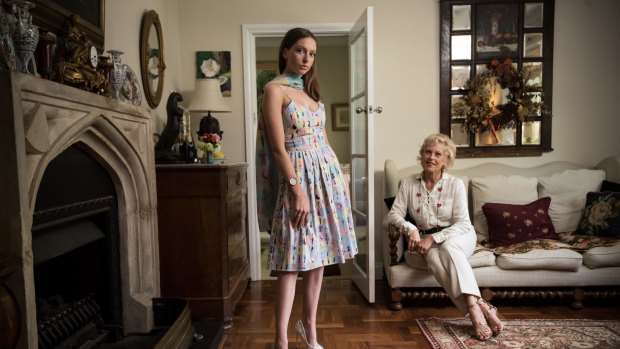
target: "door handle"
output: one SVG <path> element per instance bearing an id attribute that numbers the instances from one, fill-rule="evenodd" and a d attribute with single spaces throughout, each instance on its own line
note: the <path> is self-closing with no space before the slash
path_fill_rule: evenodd
<path id="1" fill-rule="evenodd" d="M 383 109 L 381 106 L 379 106 L 373 109 L 373 108 L 371 105 L 367 108 L 357 107 L 355 110 L 357 114 L 359 114 L 363 112 L 367 112 L 370 114 L 374 113 L 373 112 L 378 114 L 382 113 Z"/>

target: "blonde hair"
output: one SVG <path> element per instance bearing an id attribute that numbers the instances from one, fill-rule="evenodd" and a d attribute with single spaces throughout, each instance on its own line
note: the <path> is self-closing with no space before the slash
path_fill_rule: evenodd
<path id="1" fill-rule="evenodd" d="M 431 146 L 437 143 L 444 145 L 444 149 L 447 162 L 446 165 L 446 169 L 452 167 L 456 154 L 456 146 L 454 142 L 447 136 L 443 134 L 433 134 L 426 137 L 423 142 L 422 146 L 420 147 L 419 154 L 416 161 L 421 162 L 422 157 L 425 150 Z"/>

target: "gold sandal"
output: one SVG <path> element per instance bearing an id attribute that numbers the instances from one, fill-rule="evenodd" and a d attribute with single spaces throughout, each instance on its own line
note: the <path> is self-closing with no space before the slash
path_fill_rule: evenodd
<path id="1" fill-rule="evenodd" d="M 474 329 L 475 336 L 478 340 L 482 341 L 486 341 L 487 339 L 491 338 L 492 334 L 493 334 L 491 329 L 486 322 L 477 321 L 471 316 L 471 312 L 474 307 L 474 306 L 469 307 L 470 312 L 469 316 L 472 322 Z M 476 302 L 475 306 L 484 319 L 484 314 L 479 306 Z"/>
<path id="2" fill-rule="evenodd" d="M 481 297 L 477 302 L 484 315 L 487 322 L 489 324 L 494 336 L 498 335 L 503 331 L 504 327 L 503 322 L 499 319 L 499 315 L 498 311 L 496 307 L 492 305 Z M 497 324 L 494 325 L 490 323 L 490 314 L 494 315 L 499 321 L 499 325 Z M 486 312 L 484 311 L 483 306 L 486 308 Z"/>

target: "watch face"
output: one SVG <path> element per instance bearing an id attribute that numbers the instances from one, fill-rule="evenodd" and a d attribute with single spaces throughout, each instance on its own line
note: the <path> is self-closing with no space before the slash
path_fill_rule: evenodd
<path id="1" fill-rule="evenodd" d="M 297 183 L 297 179 L 295 178 L 290 178 L 289 181 L 289 183 L 291 186 L 295 186 Z"/>
<path id="2" fill-rule="evenodd" d="M 91 46 L 90 51 L 90 62 L 93 67 L 96 68 L 98 64 L 98 55 L 97 50 L 95 46 Z"/>

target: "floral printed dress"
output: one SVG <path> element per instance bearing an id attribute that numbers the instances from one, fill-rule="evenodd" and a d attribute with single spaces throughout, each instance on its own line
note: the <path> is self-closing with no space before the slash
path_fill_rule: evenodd
<path id="1" fill-rule="evenodd" d="M 291 219 L 294 212 L 290 210 L 292 190 L 284 180 L 280 180 L 273 218 L 268 263 L 268 269 L 282 271 L 304 271 L 327 265 L 342 263 L 347 259 L 352 258 L 358 251 L 351 209 L 351 203 L 347 184 L 344 179 L 339 162 L 333 150 L 324 138 L 325 108 L 321 102 L 317 110 L 313 111 L 297 105 L 292 101 L 282 112 L 285 135 L 285 145 L 299 181 L 310 202 L 310 208 L 307 224 L 300 229 L 293 229 Z"/>

